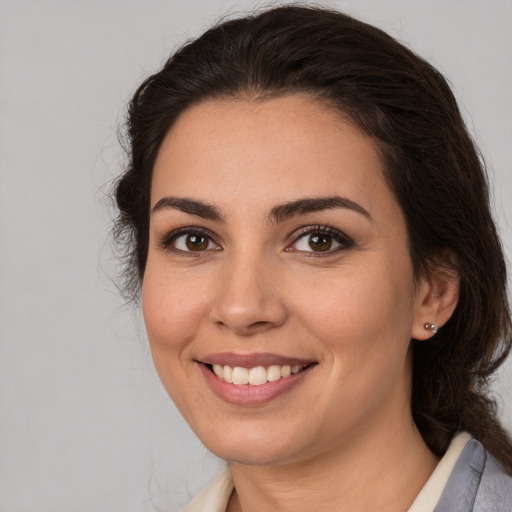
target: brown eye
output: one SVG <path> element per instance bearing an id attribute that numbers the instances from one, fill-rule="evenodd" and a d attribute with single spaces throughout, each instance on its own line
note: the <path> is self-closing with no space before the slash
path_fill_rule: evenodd
<path id="1" fill-rule="evenodd" d="M 329 235 L 319 234 L 309 235 L 308 243 L 310 247 L 313 251 L 317 251 L 320 252 L 329 250 L 332 246 L 332 239 Z"/>
<path id="2" fill-rule="evenodd" d="M 206 236 L 198 234 L 190 234 L 186 236 L 185 244 L 187 248 L 191 251 L 201 251 L 207 249 L 209 244 L 209 240 Z"/>
<path id="3" fill-rule="evenodd" d="M 189 253 L 193 252 L 197 253 L 206 251 L 219 250 L 220 248 L 212 239 L 208 234 L 198 231 L 186 231 L 181 234 L 171 234 L 168 240 L 164 240 L 163 245 L 168 248 L 171 247 L 179 252 Z"/>
<path id="4" fill-rule="evenodd" d="M 293 244 L 287 247 L 286 252 L 294 251 L 319 255 L 323 253 L 327 254 L 331 254 L 354 247 L 354 241 L 342 232 L 334 228 L 327 226 L 316 226 L 298 236 Z"/>

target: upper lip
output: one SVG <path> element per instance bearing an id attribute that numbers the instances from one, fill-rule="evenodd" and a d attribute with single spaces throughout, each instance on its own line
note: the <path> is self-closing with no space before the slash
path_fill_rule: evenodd
<path id="1" fill-rule="evenodd" d="M 197 360 L 206 364 L 216 364 L 235 367 L 252 368 L 260 366 L 267 367 L 274 365 L 285 366 L 283 365 L 298 366 L 306 366 L 316 362 L 316 361 L 269 353 L 237 354 L 239 353 L 213 353 L 205 356 Z"/>

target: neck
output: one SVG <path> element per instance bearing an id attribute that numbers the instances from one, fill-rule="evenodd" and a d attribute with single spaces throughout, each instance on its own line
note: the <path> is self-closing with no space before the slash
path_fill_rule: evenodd
<path id="1" fill-rule="evenodd" d="M 235 489 L 228 508 L 228 512 L 254 512 L 264 510 L 272 510 L 276 512 L 311 511 L 319 512 L 336 510 L 340 512 L 386 512 L 407 511 L 439 461 L 427 447 L 409 415 L 396 425 L 378 429 L 374 424 L 365 429 L 360 429 L 357 434 L 343 444 L 313 458 L 279 466 L 246 466 L 234 463 L 230 464 L 235 484 Z"/>

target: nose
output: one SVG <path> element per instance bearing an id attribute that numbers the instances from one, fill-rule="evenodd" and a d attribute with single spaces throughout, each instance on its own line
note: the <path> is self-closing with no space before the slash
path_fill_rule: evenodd
<path id="1" fill-rule="evenodd" d="M 287 311 L 280 286 L 279 271 L 274 264 L 263 258 L 241 256 L 236 260 L 232 259 L 225 262 L 212 309 L 210 318 L 213 323 L 220 328 L 228 330 L 240 336 L 249 336 L 267 331 L 280 326 L 286 321 Z"/>

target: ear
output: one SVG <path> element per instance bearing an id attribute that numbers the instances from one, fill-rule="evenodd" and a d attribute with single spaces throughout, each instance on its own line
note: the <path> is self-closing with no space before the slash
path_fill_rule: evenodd
<path id="1" fill-rule="evenodd" d="M 436 333 L 424 327 L 427 324 L 434 324 L 437 328 L 441 328 L 451 317 L 457 305 L 459 299 L 460 283 L 459 275 L 452 264 L 448 265 L 447 262 L 453 263 L 453 258 L 443 258 L 444 262 L 437 265 L 432 265 L 427 275 L 421 278 L 417 285 L 416 292 L 414 316 L 411 334 L 412 339 L 423 340 L 431 338 Z"/>

